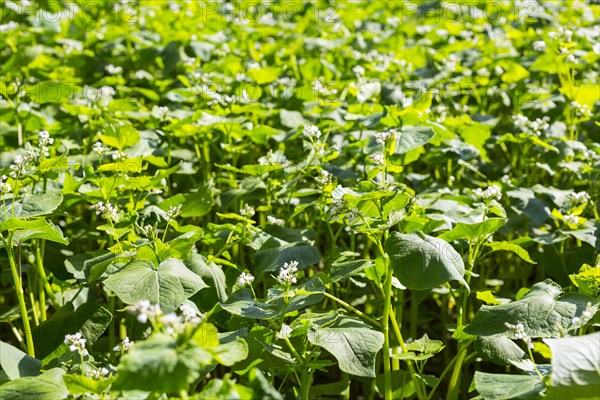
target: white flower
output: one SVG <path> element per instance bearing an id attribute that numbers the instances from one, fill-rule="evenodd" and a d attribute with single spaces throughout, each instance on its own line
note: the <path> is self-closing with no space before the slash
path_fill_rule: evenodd
<path id="1" fill-rule="evenodd" d="M 500 200 L 502 197 L 502 195 L 500 187 L 495 184 L 492 184 L 485 189 L 485 191 L 480 188 L 478 188 L 473 191 L 476 196 L 482 200 L 487 201 L 493 199 Z"/>
<path id="2" fill-rule="evenodd" d="M 591 113 L 590 107 L 584 104 L 581 104 L 575 101 L 570 102 L 572 109 L 576 111 L 577 116 L 585 118 L 590 118 L 592 115 L 592 111 Z"/>
<path id="3" fill-rule="evenodd" d="M 359 77 L 364 76 L 365 72 L 365 68 L 359 65 L 357 65 L 353 67 L 352 70 L 358 78 Z"/>
<path id="4" fill-rule="evenodd" d="M 1 177 L 0 175 L 0 193 L 4 194 L 12 191 L 12 186 L 4 181 L 7 179 L 6 175 L 2 175 Z"/>
<path id="5" fill-rule="evenodd" d="M 564 215 L 563 220 L 565 224 L 570 225 L 578 225 L 579 223 L 579 217 L 575 215 L 571 214 L 566 214 L 568 215 Z"/>
<path id="6" fill-rule="evenodd" d="M 503 68 L 499 66 L 495 66 L 494 71 L 496 75 L 503 75 L 505 71 L 504 70 Z"/>
<path id="7" fill-rule="evenodd" d="M 309 138 L 317 139 L 321 137 L 321 132 L 317 126 L 313 125 L 305 124 L 304 127 L 303 131 L 303 135 Z"/>
<path id="8" fill-rule="evenodd" d="M 384 155 L 379 153 L 377 153 L 369 155 L 369 158 L 374 162 L 379 165 L 383 165 L 385 161 Z"/>
<path id="9" fill-rule="evenodd" d="M 254 216 L 255 214 L 255 209 L 247 204 L 245 204 L 243 209 L 240 209 L 240 215 L 245 217 L 250 218 Z"/>
<path id="10" fill-rule="evenodd" d="M 159 120 L 163 120 L 166 117 L 170 110 L 167 106 L 158 106 L 154 105 L 151 112 L 153 117 Z"/>
<path id="11" fill-rule="evenodd" d="M 524 340 L 527 345 L 529 348 L 533 348 L 532 338 L 528 335 L 523 324 L 522 323 L 518 323 L 515 325 L 509 324 L 511 323 L 506 322 L 505 325 L 508 328 L 514 331 L 514 338 L 517 339 Z"/>
<path id="12" fill-rule="evenodd" d="M 11 31 L 17 29 L 19 26 L 19 24 L 14 21 L 10 21 L 6 24 L 0 25 L 0 33 Z"/>
<path id="13" fill-rule="evenodd" d="M 593 52 L 597 55 L 600 55 L 600 42 L 598 42 L 594 44 L 592 48 L 593 48 Z"/>
<path id="14" fill-rule="evenodd" d="M 114 75 L 121 74 L 123 70 L 122 67 L 118 66 L 115 66 L 111 64 L 110 64 L 106 66 L 105 65 L 105 69 L 110 75 Z"/>
<path id="15" fill-rule="evenodd" d="M 202 320 L 202 315 L 193 307 L 187 304 L 182 304 L 179 308 L 182 314 L 182 318 L 184 322 L 194 324 L 199 324 Z"/>
<path id="16" fill-rule="evenodd" d="M 476 72 L 476 74 L 480 76 L 489 77 L 490 75 L 490 73 L 488 69 L 483 67 L 481 68 L 479 68 Z"/>
<path id="17" fill-rule="evenodd" d="M 128 158 L 128 154 L 124 152 L 119 151 L 115 151 L 112 155 L 112 159 L 115 161 L 120 161 L 124 160 Z"/>
<path id="18" fill-rule="evenodd" d="M 100 96 L 104 98 L 114 96 L 116 93 L 115 89 L 113 87 L 107 86 L 102 86 L 102 87 L 98 89 Z"/>
<path id="19" fill-rule="evenodd" d="M 134 341 L 130 341 L 130 339 L 126 336 L 123 340 L 120 346 L 116 346 L 113 350 L 114 351 L 128 351 L 135 343 Z"/>
<path id="20" fill-rule="evenodd" d="M 170 206 L 167 212 L 166 213 L 166 218 L 169 220 L 171 220 L 178 216 L 181 212 L 182 206 L 180 203 L 180 205 L 174 206 Z"/>
<path id="21" fill-rule="evenodd" d="M 297 282 L 296 274 L 298 271 L 297 267 L 300 264 L 296 261 L 289 261 L 291 262 L 286 262 L 280 270 L 278 275 L 277 280 L 281 285 L 287 286 Z"/>
<path id="22" fill-rule="evenodd" d="M 101 215 L 106 218 L 108 219 L 115 220 L 118 215 L 118 209 L 109 203 L 104 204 L 102 201 L 97 203 L 90 206 L 90 209 L 95 211 L 97 215 Z"/>
<path id="23" fill-rule="evenodd" d="M 184 331 L 185 325 L 181 317 L 174 313 L 170 313 L 160 317 L 159 319 L 161 323 L 166 329 L 167 333 L 172 334 L 178 333 Z"/>
<path id="24" fill-rule="evenodd" d="M 31 158 L 29 155 L 24 157 L 19 154 L 15 156 L 12 164 L 10 166 L 11 171 L 9 175 L 14 178 L 15 178 L 19 175 L 25 174 L 27 171 L 27 165 L 31 162 Z"/>
<path id="25" fill-rule="evenodd" d="M 68 344 L 70 352 L 78 352 L 81 356 L 85 356 L 90 355 L 85 347 L 87 339 L 83 338 L 81 331 L 71 335 L 65 335 L 64 343 Z"/>
<path id="26" fill-rule="evenodd" d="M 568 194 L 565 202 L 562 208 L 564 210 L 570 210 L 579 206 L 583 204 L 588 203 L 591 199 L 588 193 L 584 191 L 580 192 L 576 192 Z"/>
<path id="27" fill-rule="evenodd" d="M 546 47 L 546 43 L 542 40 L 538 40 L 538 41 L 533 42 L 532 46 L 535 51 L 541 52 L 545 51 Z"/>
<path id="28" fill-rule="evenodd" d="M 373 136 L 378 143 L 383 144 L 389 140 L 395 137 L 395 136 L 397 132 L 395 129 L 391 129 L 387 131 L 378 132 L 374 133 Z"/>
<path id="29" fill-rule="evenodd" d="M 318 177 L 316 177 L 316 181 L 321 185 L 326 185 L 332 182 L 332 177 L 330 173 L 326 170 L 325 169 L 321 169 L 321 170 Z"/>
<path id="30" fill-rule="evenodd" d="M 268 223 L 275 225 L 282 226 L 284 225 L 284 221 L 283 219 L 279 219 L 273 216 L 269 215 L 270 216 L 267 216 Z"/>
<path id="31" fill-rule="evenodd" d="M 242 273 L 237 279 L 237 284 L 240 286 L 251 285 L 254 280 L 254 276 L 250 275 L 252 274 L 247 274 L 246 272 L 242 272 Z"/>
<path id="32" fill-rule="evenodd" d="M 99 154 L 104 154 L 111 150 L 107 147 L 104 147 L 101 142 L 97 142 L 93 144 L 92 150 L 95 152 Z"/>
<path id="33" fill-rule="evenodd" d="M 155 319 L 163 314 L 158 304 L 152 304 L 147 300 L 142 300 L 134 306 L 129 308 L 128 311 L 133 314 L 137 314 L 137 318 L 138 322 L 142 323 L 146 323 L 150 319 Z"/>
<path id="34" fill-rule="evenodd" d="M 110 372 L 107 368 L 103 367 L 101 368 L 95 368 L 86 370 L 85 373 L 88 377 L 98 380 L 103 379 L 110 374 Z"/>

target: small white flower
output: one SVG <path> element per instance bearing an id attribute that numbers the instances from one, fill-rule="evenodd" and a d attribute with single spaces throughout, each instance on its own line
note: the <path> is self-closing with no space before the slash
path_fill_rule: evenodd
<path id="1" fill-rule="evenodd" d="M 353 67 L 352 70 L 358 78 L 359 77 L 364 76 L 365 72 L 365 68 L 359 65 L 357 65 Z"/>
<path id="2" fill-rule="evenodd" d="M 505 71 L 504 70 L 503 68 L 499 66 L 495 66 L 494 70 L 495 74 L 501 76 L 499 75 L 503 75 Z"/>
<path id="3" fill-rule="evenodd" d="M 486 201 L 493 199 L 500 200 L 502 197 L 502 195 L 500 187 L 495 184 L 492 184 L 485 189 L 485 191 L 480 188 L 475 189 L 473 192 L 479 199 Z"/>
<path id="4" fill-rule="evenodd" d="M 104 204 L 102 201 L 97 203 L 90 206 L 90 209 L 96 212 L 96 215 L 101 215 L 105 218 L 109 219 L 114 220 L 118 217 L 118 211 L 116 207 L 115 207 L 109 203 Z"/>
<path id="5" fill-rule="evenodd" d="M 286 262 L 280 270 L 278 275 L 277 280 L 281 285 L 287 286 L 297 282 L 296 273 L 298 272 L 298 268 L 299 263 L 296 261 L 289 261 L 291 262 Z"/>
<path id="6" fill-rule="evenodd" d="M 240 215 L 245 217 L 250 218 L 254 216 L 255 214 L 255 209 L 247 204 L 245 204 L 243 209 L 240 209 Z"/>
<path id="7" fill-rule="evenodd" d="M 12 186 L 8 183 L 4 181 L 7 179 L 6 175 L 2 175 L 1 177 L 0 175 L 0 193 L 4 194 L 6 193 L 10 193 L 12 190 Z"/>
<path id="8" fill-rule="evenodd" d="M 315 139 L 319 139 L 321 135 L 321 130 L 320 132 L 319 128 L 314 125 L 305 124 L 304 126 L 303 133 L 304 136 L 310 138 Z"/>
<path id="9" fill-rule="evenodd" d="M 128 158 L 128 154 L 124 152 L 119 151 L 115 151 L 112 155 L 112 159 L 115 161 L 122 161 Z"/>
<path id="10" fill-rule="evenodd" d="M 525 326 L 521 323 L 517 323 L 516 325 L 513 325 L 507 322 L 505 326 L 510 329 L 514 332 L 514 338 L 520 340 L 524 340 L 527 345 L 529 348 L 533 348 L 533 344 L 531 338 L 525 330 Z"/>
<path id="11" fill-rule="evenodd" d="M 111 75 L 116 75 L 121 74 L 123 70 L 122 67 L 118 66 L 115 66 L 111 64 L 110 64 L 106 66 L 105 65 L 105 70 Z"/>
<path id="12" fill-rule="evenodd" d="M 375 153 L 370 155 L 369 154 L 369 158 L 375 163 L 379 165 L 384 165 L 385 161 L 384 155 L 379 153 Z"/>
<path id="13" fill-rule="evenodd" d="M 546 44 L 543 40 L 540 40 L 533 42 L 532 46 L 535 51 L 542 52 L 546 50 Z"/>
<path id="14" fill-rule="evenodd" d="M 107 147 L 104 147 L 101 142 L 97 142 L 93 144 L 92 150 L 95 152 L 99 154 L 103 154 L 108 152 L 111 150 Z"/>
<path id="15" fill-rule="evenodd" d="M 581 104 L 575 101 L 570 102 L 572 108 L 576 113 L 578 117 L 586 118 L 590 118 L 592 115 L 592 111 L 591 113 L 590 107 L 584 104 Z"/>
<path id="16" fill-rule="evenodd" d="M 489 77 L 490 75 L 490 73 L 488 69 L 483 67 L 481 68 L 479 68 L 476 72 L 477 75 L 480 76 Z"/>
<path id="17" fill-rule="evenodd" d="M 176 217 L 181 213 L 182 205 L 178 205 L 176 206 L 170 206 L 166 213 L 166 216 L 167 220 L 172 220 Z"/>
<path id="18" fill-rule="evenodd" d="M 85 374 L 90 378 L 98 380 L 103 379 L 110 374 L 110 372 L 107 368 L 103 367 L 98 369 L 96 368 L 92 368 L 85 371 Z"/>
<path id="19" fill-rule="evenodd" d="M 566 214 L 568 215 L 564 215 L 563 220 L 565 224 L 570 225 L 578 225 L 579 223 L 579 217 L 575 215 L 571 214 Z"/>
<path id="20" fill-rule="evenodd" d="M 154 105 L 151 112 L 153 117 L 159 120 L 163 120 L 166 117 L 170 110 L 167 106 L 158 106 Z"/>
<path id="21" fill-rule="evenodd" d="M 592 48 L 594 53 L 597 55 L 600 55 L 600 42 L 598 42 L 594 44 Z"/>
<path id="22" fill-rule="evenodd" d="M 326 170 L 325 169 L 321 169 L 321 170 L 318 177 L 316 177 L 316 180 L 319 184 L 324 186 L 332 182 L 332 177 L 330 173 Z"/>
<path id="23" fill-rule="evenodd" d="M 268 223 L 275 225 L 282 226 L 284 225 L 284 221 L 283 219 L 279 219 L 273 216 L 269 215 L 270 216 L 267 216 Z"/>
<path id="24" fill-rule="evenodd" d="M 254 280 L 254 276 L 250 275 L 252 274 L 247 274 L 246 272 L 242 272 L 242 273 L 237 279 L 237 284 L 240 286 L 251 285 Z"/>
<path id="25" fill-rule="evenodd" d="M 70 352 L 78 352 L 81 356 L 85 356 L 90 355 L 85 347 L 87 339 L 83 338 L 81 331 L 71 335 L 65 335 L 64 343 L 68 344 Z"/>
<path id="26" fill-rule="evenodd" d="M 182 314 L 182 318 L 184 322 L 194 324 L 199 324 L 202 320 L 202 315 L 193 307 L 187 304 L 183 304 L 179 308 Z"/>
<path id="27" fill-rule="evenodd" d="M 167 333 L 171 334 L 175 334 L 184 331 L 185 325 L 181 317 L 174 313 L 170 313 L 160 317 L 159 320 L 166 329 Z"/>
<path id="28" fill-rule="evenodd" d="M 134 306 L 129 308 L 128 311 L 133 314 L 137 314 L 136 320 L 141 323 L 146 323 L 150 319 L 155 319 L 160 316 L 163 315 L 159 305 L 157 304 L 152 304 L 147 300 L 142 300 Z"/>
<path id="29" fill-rule="evenodd" d="M 378 143 L 383 144 L 393 138 L 394 138 L 397 132 L 395 129 L 391 129 L 387 131 L 378 132 L 374 133 L 373 136 Z"/>

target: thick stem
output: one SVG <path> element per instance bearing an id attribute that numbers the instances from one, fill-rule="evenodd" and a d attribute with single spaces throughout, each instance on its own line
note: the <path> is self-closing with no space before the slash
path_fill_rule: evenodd
<path id="1" fill-rule="evenodd" d="M 12 234 L 9 234 L 8 239 L 5 243 L 5 247 L 7 251 L 9 262 L 17 296 L 23 324 L 24 328 L 25 338 L 28 353 L 31 357 L 35 357 L 35 353 L 30 324 L 23 290 L 19 273 L 16 265 L 12 248 Z"/>
<path id="2" fill-rule="evenodd" d="M 467 352 L 468 342 L 467 344 L 461 343 L 459 353 L 456 359 L 455 367 L 454 367 L 449 384 L 446 400 L 458 400 L 458 396 L 460 387 L 460 380 L 462 365 Z"/>
<path id="3" fill-rule="evenodd" d="M 36 259 L 34 264 L 36 268 L 37 273 L 45 290 L 53 305 L 57 310 L 61 308 L 50 285 L 43 265 L 43 260 L 41 254 L 40 246 L 38 245 L 36 248 L 36 252 L 35 257 Z M 45 307 L 45 303 L 41 306 Z"/>
<path id="4" fill-rule="evenodd" d="M 392 291 L 392 272 L 387 254 L 384 253 L 383 256 L 386 274 L 386 279 L 384 285 L 384 304 L 382 324 L 382 332 L 384 335 L 383 354 L 384 372 L 384 395 L 386 400 L 391 400 L 392 398 L 391 376 L 390 363 L 390 349 L 389 326 Z"/>

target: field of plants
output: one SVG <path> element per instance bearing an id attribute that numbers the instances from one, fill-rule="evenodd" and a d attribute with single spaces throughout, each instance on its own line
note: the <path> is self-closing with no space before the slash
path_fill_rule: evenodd
<path id="1" fill-rule="evenodd" d="M 5 0 L 0 7 L 0 400 L 118 399 L 272 399 L 600 399 L 600 2 L 592 0 L 536 1 L 327 1 Z"/>

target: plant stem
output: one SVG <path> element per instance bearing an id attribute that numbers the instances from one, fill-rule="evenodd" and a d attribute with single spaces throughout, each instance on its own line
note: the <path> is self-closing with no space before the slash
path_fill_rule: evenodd
<path id="1" fill-rule="evenodd" d="M 382 332 L 384 335 L 383 354 L 384 372 L 384 395 L 386 400 L 391 400 L 392 398 L 391 376 L 390 363 L 390 349 L 389 326 L 392 291 L 392 271 L 390 267 L 389 259 L 386 253 L 383 253 L 384 264 L 386 273 L 386 277 L 384 285 L 384 304 L 382 324 Z"/>
<path id="2" fill-rule="evenodd" d="M 9 233 L 8 239 L 5 243 L 5 247 L 7 251 L 11 272 L 15 286 L 17 296 L 23 324 L 27 348 L 27 352 L 31 357 L 35 357 L 35 353 L 30 324 L 23 290 L 21 282 L 20 275 L 15 262 L 12 246 L 12 233 Z"/>
<path id="3" fill-rule="evenodd" d="M 378 321 L 370 317 L 354 307 L 340 299 L 326 292 L 323 292 L 324 296 L 325 296 L 338 303 L 349 310 L 355 313 L 362 318 L 374 325 L 378 327 L 382 327 L 382 324 Z"/>
<path id="4" fill-rule="evenodd" d="M 43 262 L 41 254 L 40 246 L 38 244 L 36 247 L 35 261 L 34 265 L 45 290 L 53 305 L 56 309 L 60 309 L 60 307 L 53 291 L 48 281 L 48 279 L 44 269 Z M 45 308 L 45 303 L 43 305 Z"/>
<path id="5" fill-rule="evenodd" d="M 456 358 L 455 365 L 449 384 L 447 393 L 446 400 L 457 400 L 460 387 L 460 380 L 462 365 L 464 359 L 467 353 L 467 348 L 470 343 L 460 343 L 460 349 L 458 354 Z"/>

